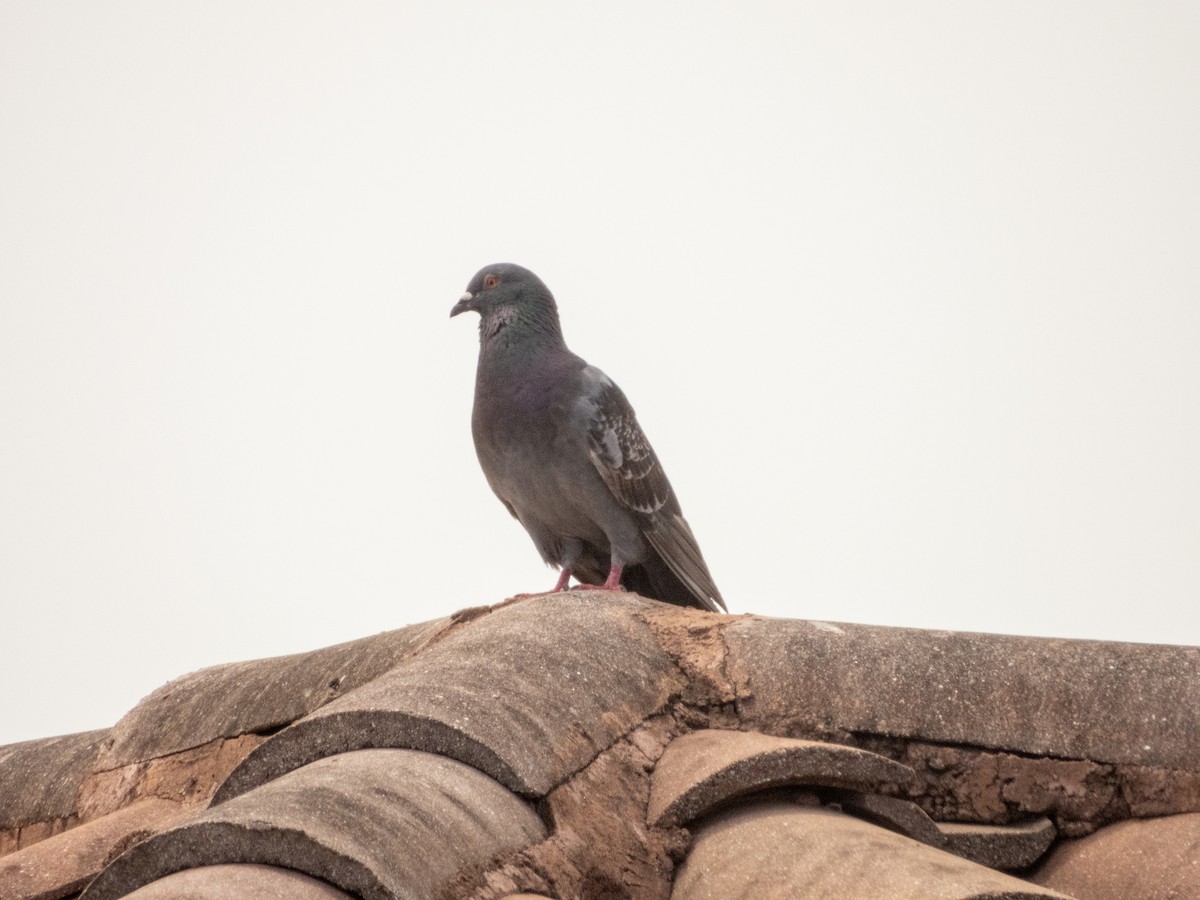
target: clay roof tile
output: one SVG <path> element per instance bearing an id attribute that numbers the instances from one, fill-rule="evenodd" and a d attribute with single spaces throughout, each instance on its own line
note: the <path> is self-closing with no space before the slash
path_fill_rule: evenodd
<path id="1" fill-rule="evenodd" d="M 149 696 L 111 730 L 0 747 L 0 896 L 5 900 L 60 900 L 94 878 L 83 898 L 224 900 L 236 896 L 335 898 L 672 897 L 961 897 L 1162 896 L 1111 861 L 1141 860 L 1183 898 L 1199 883 L 1200 755 L 1195 739 L 1200 698 L 1200 649 L 964 634 L 707 614 L 610 592 L 575 591 L 508 602 L 306 654 L 215 667 L 177 680 Z M 1046 854 L 1028 880 L 998 870 L 1021 871 Z"/>

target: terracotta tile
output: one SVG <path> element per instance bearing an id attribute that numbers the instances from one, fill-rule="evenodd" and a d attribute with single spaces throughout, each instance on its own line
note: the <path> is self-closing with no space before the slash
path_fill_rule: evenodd
<path id="1" fill-rule="evenodd" d="M 1153 819 L 1129 820 L 1108 826 L 1087 837 L 1060 843 L 1030 878 L 1037 883 L 1090 900 L 1195 900 L 1200 897 L 1200 814 L 1194 813 Z"/>
<path id="2" fill-rule="evenodd" d="M 117 850 L 175 824 L 187 814 L 187 809 L 179 804 L 163 800 L 147 799 L 129 807 L 48 838 L 0 859 L 0 896 L 7 900 L 32 900 L 38 898 L 64 897 L 79 890 L 98 873 Z"/>
<path id="3" fill-rule="evenodd" d="M 285 775 L 267 785 L 208 810 L 172 830 L 129 850 L 105 870 L 83 895 L 88 900 L 111 900 L 182 869 L 229 863 L 247 863 L 277 866 L 319 878 L 363 900 L 386 900 L 398 896 L 433 897 L 439 885 L 455 877 L 464 867 L 481 865 L 501 852 L 517 850 L 545 838 L 545 827 L 529 805 L 481 772 L 446 757 L 409 750 L 364 750 L 329 757 Z"/>
<path id="4" fill-rule="evenodd" d="M 1200 770 L 1200 741 L 1195 740 L 1195 710 L 1200 708 L 1200 648 L 949 632 L 757 618 L 734 621 L 724 632 L 740 696 L 745 726 L 768 730 L 868 733 L 1082 760 Z"/>
<path id="5" fill-rule="evenodd" d="M 666 748 L 654 771 L 647 818 L 654 825 L 684 824 L 719 804 L 754 791 L 785 785 L 816 785 L 874 791 L 886 785 L 905 785 L 913 778 L 910 770 L 890 759 L 852 747 L 745 732 L 708 729 L 679 737 Z"/>
<path id="6" fill-rule="evenodd" d="M 382 674 L 425 645 L 449 623 L 444 618 L 301 654 L 214 666 L 180 677 L 150 694 L 112 728 L 112 741 L 96 761 L 97 770 L 111 770 L 207 744 L 217 739 L 273 730 L 288 724 Z"/>
<path id="7" fill-rule="evenodd" d="M 374 681 L 271 738 L 239 767 L 217 794 L 217 803 L 321 756 L 366 747 L 407 747 L 445 754 L 475 766 L 522 795 L 543 795 L 652 713 L 664 707 L 671 694 L 681 689 L 682 677 L 644 624 L 632 617 L 638 601 L 618 605 L 602 592 L 572 592 L 566 595 L 539 596 L 506 606 L 473 621 Z"/>
<path id="8" fill-rule="evenodd" d="M 826 793 L 826 799 L 840 806 L 843 811 L 910 837 L 928 845 L 944 849 L 946 840 L 942 830 L 918 805 L 910 801 L 863 791 L 844 790 Z"/>
<path id="9" fill-rule="evenodd" d="M 945 633 L 717 615 L 672 608 L 623 593 L 580 591 L 511 601 L 311 653 L 205 669 L 157 690 L 111 730 L 0 747 L 0 865 L 0 898 L 55 900 L 73 895 L 111 859 L 84 898 L 233 898 L 513 897 L 803 897 L 1042 898 L 1055 889 L 1090 897 L 1196 897 L 1200 814 L 1114 824 L 1081 841 L 1062 841 L 1114 819 L 1200 808 L 1200 750 L 1194 741 L 1200 649 Z M 1025 867 L 1056 838 L 1050 822 L 1019 822 L 1041 812 L 1054 817 L 1060 840 L 1038 870 L 1041 887 L 948 853 L 951 849 L 993 867 Z"/>
<path id="10" fill-rule="evenodd" d="M 0 746 L 0 834 L 13 829 L 72 817 L 78 814 L 77 804 L 80 785 L 93 768 L 95 760 L 109 734 L 107 729 Z M 22 839 L 23 846 L 29 839 Z"/>
<path id="11" fill-rule="evenodd" d="M 1036 900 L 1065 896 L 957 857 L 861 820 L 825 809 L 770 802 L 747 805 L 712 817 L 696 829 L 694 847 L 676 876 L 673 900 L 735 900 L 768 897 L 786 897 L 798 900 L 834 900 L 838 898 L 887 898 L 891 900 L 964 900 L 986 896 L 990 900 Z"/>
<path id="12" fill-rule="evenodd" d="M 165 877 L 127 895 L 127 900 L 245 900 L 250 897 L 259 900 L 354 900 L 351 896 L 326 883 L 294 871 L 269 866 L 229 864 L 189 869 Z"/>
<path id="13" fill-rule="evenodd" d="M 947 851 L 987 866 L 1005 870 L 1025 869 L 1037 862 L 1046 852 L 1056 837 L 1056 829 L 1048 818 L 1039 817 L 1024 823 L 1003 826 L 969 823 L 939 823 L 939 827 L 945 838 L 945 847 Z"/>

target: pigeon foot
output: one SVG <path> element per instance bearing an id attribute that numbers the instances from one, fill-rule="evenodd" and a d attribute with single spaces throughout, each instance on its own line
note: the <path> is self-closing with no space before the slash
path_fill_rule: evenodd
<path id="1" fill-rule="evenodd" d="M 553 588 L 547 593 L 557 593 L 566 590 L 571 574 L 570 568 L 563 568 Z"/>
<path id="2" fill-rule="evenodd" d="M 601 587 L 605 590 L 622 590 L 620 582 L 623 567 L 621 565 L 613 564 L 606 580 Z"/>
<path id="3" fill-rule="evenodd" d="M 614 564 L 605 582 L 599 585 L 580 582 L 571 590 L 602 590 L 623 591 L 625 590 L 621 584 L 620 579 L 623 567 Z M 561 584 L 564 579 L 560 579 Z"/>

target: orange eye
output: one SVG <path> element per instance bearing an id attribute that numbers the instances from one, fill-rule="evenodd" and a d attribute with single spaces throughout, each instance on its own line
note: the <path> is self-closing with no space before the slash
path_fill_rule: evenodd
<path id="1" fill-rule="evenodd" d="M 489 289 L 493 288 L 498 285 L 500 280 L 498 276 L 494 274 L 487 274 L 484 279 L 484 288 Z"/>

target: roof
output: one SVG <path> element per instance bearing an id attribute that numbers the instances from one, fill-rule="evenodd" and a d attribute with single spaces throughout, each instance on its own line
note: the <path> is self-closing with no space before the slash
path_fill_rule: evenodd
<path id="1" fill-rule="evenodd" d="M 110 729 L 0 747 L 0 899 L 262 897 L 296 898 L 709 897 L 1200 897 L 1200 649 L 913 630 L 716 614 L 671 607 L 626 593 L 576 591 L 514 600 L 305 654 L 218 666 L 184 676 L 153 692 Z"/>

